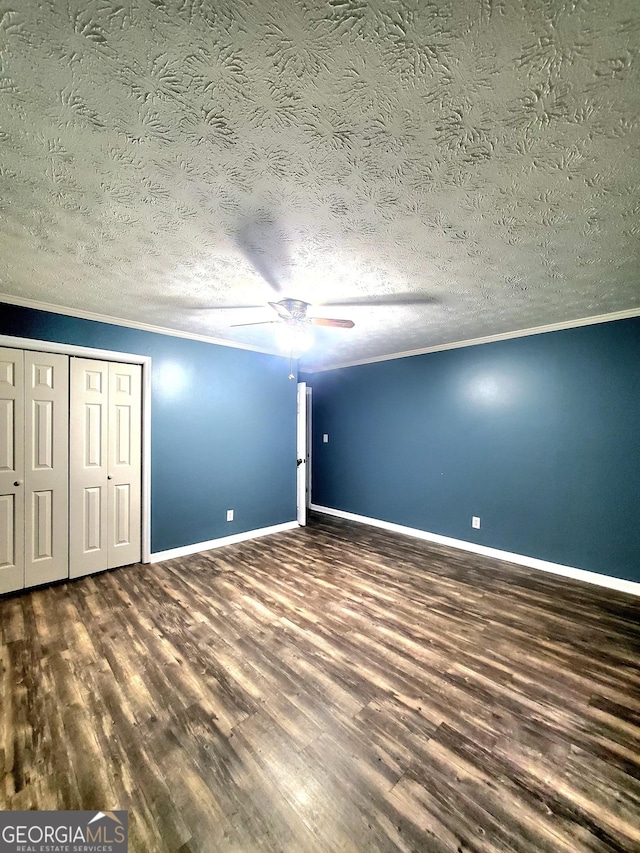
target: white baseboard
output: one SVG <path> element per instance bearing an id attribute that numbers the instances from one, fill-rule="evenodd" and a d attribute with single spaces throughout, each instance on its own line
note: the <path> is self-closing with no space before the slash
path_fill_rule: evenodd
<path id="1" fill-rule="evenodd" d="M 299 526 L 297 520 L 268 527 L 253 530 L 199 543 L 167 550 L 151 554 L 149 562 L 154 563 L 222 547 L 228 545 L 276 533 L 294 529 Z"/>
<path id="2" fill-rule="evenodd" d="M 618 591 L 640 596 L 640 583 L 546 561 L 436 534 L 421 530 L 332 508 L 311 504 L 311 509 L 326 514 L 369 525 L 436 543 L 521 565 L 601 586 Z"/>

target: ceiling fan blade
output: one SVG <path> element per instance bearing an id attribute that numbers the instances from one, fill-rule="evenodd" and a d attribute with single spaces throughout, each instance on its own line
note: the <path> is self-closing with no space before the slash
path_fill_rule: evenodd
<path id="1" fill-rule="evenodd" d="M 241 311 L 250 310 L 255 311 L 260 308 L 264 308 L 264 305 L 190 305 L 183 310 L 188 311 Z"/>
<path id="2" fill-rule="evenodd" d="M 283 319 L 292 319 L 293 316 L 289 310 L 285 306 L 278 302 L 267 302 Z"/>
<path id="3" fill-rule="evenodd" d="M 238 327 L 249 326 L 269 324 L 275 324 L 280 322 L 277 320 L 273 320 L 269 321 L 260 321 L 248 323 L 236 324 L 231 324 L 230 327 Z"/>
<path id="4" fill-rule="evenodd" d="M 333 319 L 317 317 L 311 317 L 306 319 L 307 322 L 313 325 L 346 328 L 353 328 L 355 324 L 353 321 L 344 319 Z"/>
<path id="5" fill-rule="evenodd" d="M 275 293 L 279 294 L 282 290 L 281 281 L 286 275 L 290 262 L 288 247 L 285 242 L 285 238 L 273 214 L 263 209 L 254 212 L 250 218 L 240 225 L 235 234 L 235 242 L 242 254 Z"/>
<path id="6" fill-rule="evenodd" d="M 260 304 L 245 304 L 243 305 L 210 305 L 190 306 L 188 310 L 207 310 L 212 311 L 235 310 L 241 310 L 250 309 L 254 310 L 263 308 L 264 306 Z"/>
<path id="7" fill-rule="evenodd" d="M 177 310 L 192 311 L 215 311 L 253 309 L 260 309 L 264 307 L 264 303 L 258 304 L 214 304 L 213 300 L 196 302 L 186 297 L 173 296 L 164 294 L 159 297 L 163 304 Z"/>
<path id="8" fill-rule="evenodd" d="M 436 305 L 441 304 L 442 300 L 437 297 L 429 295 L 414 293 L 404 293 L 400 294 L 381 294 L 377 296 L 370 296 L 341 300 L 332 300 L 328 302 L 323 302 L 322 306 L 359 307 L 367 307 L 384 306 L 388 307 L 408 305 Z"/>

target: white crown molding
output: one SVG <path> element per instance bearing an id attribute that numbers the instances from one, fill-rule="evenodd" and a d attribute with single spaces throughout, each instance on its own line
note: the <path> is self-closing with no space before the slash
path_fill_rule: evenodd
<path id="1" fill-rule="evenodd" d="M 0 292 L 0 302 L 72 317 L 83 319 L 175 337 L 198 341 L 215 345 L 251 351 L 283 358 L 282 353 L 274 350 L 187 332 L 111 316 L 94 313 L 24 298 Z"/>
<path id="2" fill-rule="evenodd" d="M 299 526 L 297 521 L 293 521 L 236 534 L 216 539 L 154 553 L 150 555 L 149 562 L 154 563 L 215 549 L 229 545 L 285 531 L 295 529 Z"/>
<path id="3" fill-rule="evenodd" d="M 620 592 L 640 596 L 640 583 L 546 561 L 436 534 L 421 530 L 328 507 L 312 504 L 311 509 L 321 513 L 372 526 L 420 539 L 490 557 L 554 574 L 608 588 Z"/>
<path id="4" fill-rule="evenodd" d="M 431 346 L 408 351 L 400 352 L 351 361 L 335 363 L 316 367 L 309 367 L 302 365 L 298 368 L 301 373 L 316 373 L 369 364 L 419 355 L 507 340 L 550 332 L 565 330 L 601 323 L 633 318 L 640 316 L 640 307 L 568 321 L 559 322 L 531 328 Z"/>

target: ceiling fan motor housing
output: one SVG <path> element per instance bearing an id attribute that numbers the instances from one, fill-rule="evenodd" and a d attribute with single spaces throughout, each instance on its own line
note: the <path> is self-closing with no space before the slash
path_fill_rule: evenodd
<path id="1" fill-rule="evenodd" d="M 286 298 L 279 301 L 277 304 L 281 305 L 290 315 L 294 319 L 301 320 L 306 318 L 307 310 L 310 304 L 300 300 Z"/>

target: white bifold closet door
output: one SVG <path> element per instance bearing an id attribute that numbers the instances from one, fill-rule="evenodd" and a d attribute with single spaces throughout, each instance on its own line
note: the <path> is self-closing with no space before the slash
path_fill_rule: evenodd
<path id="1" fill-rule="evenodd" d="M 0 593 L 62 579 L 68 576 L 68 432 L 69 414 L 68 357 L 64 355 L 0 348 Z"/>
<path id="2" fill-rule="evenodd" d="M 78 358 L 72 358 L 70 374 L 70 491 L 69 558 L 70 578 L 141 561 L 141 366 Z"/>

